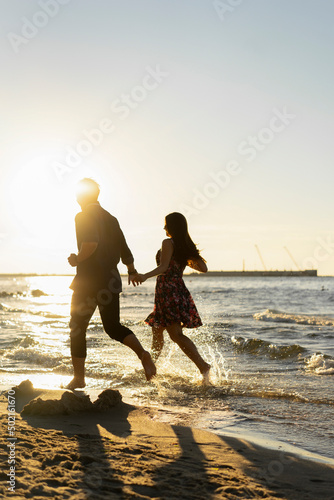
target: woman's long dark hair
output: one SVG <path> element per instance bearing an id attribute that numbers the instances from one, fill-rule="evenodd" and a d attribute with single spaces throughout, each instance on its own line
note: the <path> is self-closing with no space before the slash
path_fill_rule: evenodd
<path id="1" fill-rule="evenodd" d="M 199 251 L 189 235 L 187 221 L 185 217 L 180 213 L 174 212 L 170 214 L 165 217 L 166 224 L 166 228 L 168 232 L 172 238 L 174 243 L 174 257 L 177 262 L 183 267 L 187 266 L 188 261 L 195 259 L 202 258 Z"/>

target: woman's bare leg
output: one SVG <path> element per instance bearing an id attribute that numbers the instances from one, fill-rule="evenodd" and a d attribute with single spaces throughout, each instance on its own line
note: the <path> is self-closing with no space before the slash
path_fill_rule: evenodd
<path id="1" fill-rule="evenodd" d="M 156 362 L 162 351 L 164 343 L 164 339 L 163 335 L 164 327 L 152 327 L 152 345 L 151 349 L 152 353 L 152 358 L 154 362 Z"/>
<path id="2" fill-rule="evenodd" d="M 181 349 L 196 365 L 202 374 L 205 381 L 208 381 L 208 377 L 209 371 L 211 367 L 201 356 L 198 351 L 195 345 L 188 337 L 183 334 L 181 324 L 175 323 L 166 328 L 170 336 L 171 340 L 177 343 Z"/>

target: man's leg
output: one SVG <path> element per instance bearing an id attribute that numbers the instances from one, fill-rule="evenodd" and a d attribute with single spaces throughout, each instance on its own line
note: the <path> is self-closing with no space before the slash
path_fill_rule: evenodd
<path id="1" fill-rule="evenodd" d="M 146 379 L 149 380 L 156 374 L 156 369 L 149 352 L 144 349 L 135 335 L 131 330 L 120 323 L 119 294 L 113 294 L 108 304 L 98 305 L 99 307 L 100 313 L 104 328 L 109 337 L 122 343 L 133 350 L 141 361 L 145 372 Z"/>
<path id="2" fill-rule="evenodd" d="M 141 361 L 142 365 L 144 369 L 147 381 L 149 381 L 152 377 L 156 375 L 156 368 L 151 357 L 150 353 L 144 349 L 134 333 L 130 332 L 132 333 L 128 335 L 123 339 L 123 344 L 131 348 L 137 355 Z"/>
<path id="3" fill-rule="evenodd" d="M 85 387 L 85 369 L 86 347 L 86 331 L 90 320 L 96 308 L 96 303 L 95 299 L 74 292 L 72 297 L 71 308 L 70 333 L 71 349 L 72 361 L 74 376 L 71 382 L 65 388 L 72 390 Z"/>
<path id="4" fill-rule="evenodd" d="M 85 357 L 76 357 L 72 355 L 72 360 L 73 370 L 74 376 L 72 380 L 66 387 L 68 389 L 72 390 L 78 388 L 84 388 L 86 384 L 85 383 Z"/>

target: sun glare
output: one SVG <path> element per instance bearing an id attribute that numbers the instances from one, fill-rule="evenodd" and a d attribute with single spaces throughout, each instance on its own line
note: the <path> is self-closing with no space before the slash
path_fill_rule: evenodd
<path id="1" fill-rule="evenodd" d="M 52 176 L 52 172 L 41 158 L 23 166 L 14 176 L 11 183 L 9 195 L 12 218 L 12 222 L 16 227 L 21 236 L 31 238 L 36 238 L 45 242 L 54 242 L 59 236 L 68 226 L 68 220 L 72 220 L 77 210 L 75 199 L 75 190 L 72 184 L 61 184 Z"/>
<path id="2" fill-rule="evenodd" d="M 72 270 L 67 268 L 67 256 L 76 250 L 75 226 L 74 221 L 75 215 L 81 210 L 77 200 L 78 182 L 84 178 L 93 178 L 101 187 L 101 195 L 99 199 L 104 207 L 118 216 L 121 212 L 123 225 L 127 218 L 126 211 L 125 195 L 127 191 L 123 177 L 115 167 L 111 167 L 110 160 L 98 158 L 98 169 L 87 163 L 65 177 L 60 181 L 54 173 L 52 166 L 51 153 L 45 153 L 23 162 L 14 170 L 8 181 L 8 190 L 6 194 L 6 203 L 9 215 L 8 220 L 12 240 L 21 253 L 19 257 L 20 261 L 16 260 L 17 269 L 21 272 L 27 272 L 28 267 L 30 272 L 45 272 L 46 261 L 51 271 L 56 265 L 57 272 L 67 272 Z M 27 250 L 24 257 L 22 253 L 23 248 Z M 33 261 L 33 267 L 29 266 Z"/>

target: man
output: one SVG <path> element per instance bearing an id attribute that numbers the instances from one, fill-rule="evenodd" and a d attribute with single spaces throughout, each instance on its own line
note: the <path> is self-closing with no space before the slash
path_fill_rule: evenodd
<path id="1" fill-rule="evenodd" d="M 135 270 L 133 257 L 116 218 L 103 209 L 98 202 L 100 190 L 98 185 L 94 180 L 85 178 L 78 183 L 77 200 L 82 210 L 75 218 L 78 254 L 71 254 L 68 260 L 70 265 L 77 268 L 77 273 L 70 287 L 73 291 L 70 322 L 71 336 L 71 351 L 74 377 L 67 387 L 71 390 L 85 387 L 86 332 L 90 319 L 98 306 L 105 332 L 112 338 L 131 348 L 141 361 L 148 381 L 156 374 L 156 369 L 149 352 L 145 351 L 137 338 L 132 331 L 120 323 L 119 296 L 122 289 L 122 284 L 117 265 L 121 259 L 128 269 L 128 283 L 136 284 L 137 271 Z"/>

